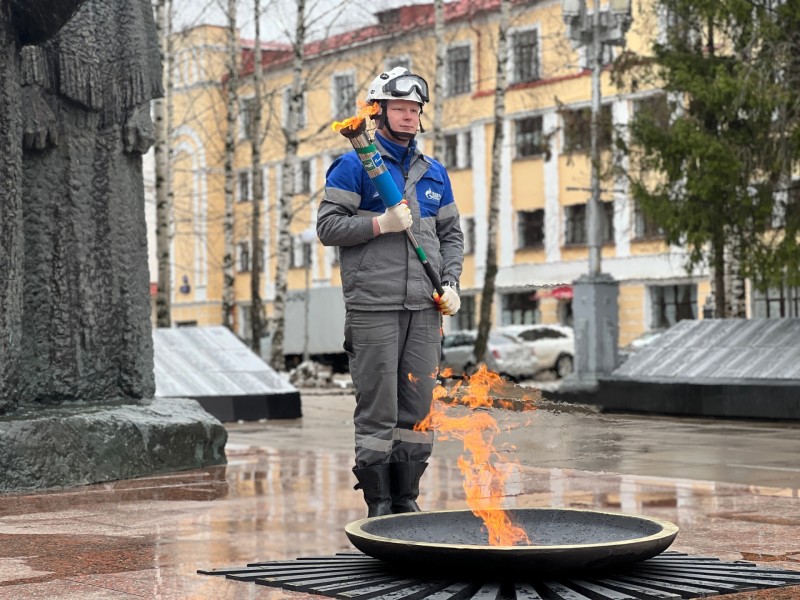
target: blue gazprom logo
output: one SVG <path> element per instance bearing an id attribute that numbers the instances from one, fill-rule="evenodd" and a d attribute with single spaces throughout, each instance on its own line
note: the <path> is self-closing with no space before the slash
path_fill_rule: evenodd
<path id="1" fill-rule="evenodd" d="M 379 153 L 375 153 L 371 158 L 374 166 L 374 168 L 379 168 L 383 166 L 384 162 L 381 157 Z"/>
<path id="2" fill-rule="evenodd" d="M 442 201 L 441 200 L 442 195 L 440 193 L 434 192 L 431 188 L 427 188 L 429 189 L 425 192 L 425 197 L 430 200 L 434 200 L 438 202 Z"/>

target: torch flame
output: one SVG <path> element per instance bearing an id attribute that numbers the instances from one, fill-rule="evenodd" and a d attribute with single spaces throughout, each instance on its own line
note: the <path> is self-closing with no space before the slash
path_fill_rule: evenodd
<path id="1" fill-rule="evenodd" d="M 502 402 L 497 402 L 491 392 L 501 392 L 507 384 L 499 375 L 487 370 L 483 364 L 479 370 L 464 383 L 458 382 L 449 393 L 441 384 L 434 389 L 431 411 L 427 417 L 415 426 L 415 430 L 422 431 L 435 430 L 439 439 L 455 438 L 461 440 L 468 457 L 462 455 L 457 462 L 463 475 L 467 504 L 475 515 L 482 519 L 487 530 L 490 546 L 512 546 L 518 544 L 531 544 L 524 529 L 513 524 L 506 511 L 502 509 L 505 482 L 509 470 L 500 468 L 494 463 L 504 460 L 496 451 L 492 441 L 501 430 L 490 409 L 496 406 L 511 408 Z M 534 398 L 525 396 L 522 401 L 522 410 L 531 410 L 536 407 L 530 401 Z M 447 378 L 451 373 L 444 371 L 440 374 Z"/>
<path id="2" fill-rule="evenodd" d="M 348 118 L 343 121 L 333 122 L 332 127 L 335 132 L 339 133 L 343 129 L 348 128 L 356 130 L 367 117 L 377 114 L 380 109 L 380 105 L 376 102 L 367 104 L 359 102 L 359 109 L 356 115 Z"/>

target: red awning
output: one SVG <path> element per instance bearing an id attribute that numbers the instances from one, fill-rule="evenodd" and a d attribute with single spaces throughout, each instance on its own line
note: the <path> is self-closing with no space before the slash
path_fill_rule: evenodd
<path id="1" fill-rule="evenodd" d="M 571 300 L 573 297 L 573 289 L 571 285 L 556 286 L 558 287 L 540 289 L 535 293 L 535 299 L 552 298 L 559 300 Z"/>

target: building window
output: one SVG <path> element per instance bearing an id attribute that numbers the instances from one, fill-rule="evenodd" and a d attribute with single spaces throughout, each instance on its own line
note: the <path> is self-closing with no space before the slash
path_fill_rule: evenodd
<path id="1" fill-rule="evenodd" d="M 587 243 L 586 230 L 586 204 L 578 204 L 565 207 L 565 245 L 583 245 Z"/>
<path id="2" fill-rule="evenodd" d="M 582 108 L 584 109 L 566 111 L 563 115 L 564 133 L 564 145 L 566 153 L 575 152 L 589 152 L 591 147 L 591 108 Z M 598 142 L 601 149 L 609 149 L 612 141 L 612 113 L 610 105 L 603 105 L 600 112 Z"/>
<path id="3" fill-rule="evenodd" d="M 517 83 L 534 81 L 540 79 L 539 70 L 538 47 L 538 31 L 534 29 L 514 33 L 511 38 L 513 66 L 512 79 L 512 83 Z"/>
<path id="4" fill-rule="evenodd" d="M 251 201 L 251 192 L 250 171 L 242 171 L 238 173 L 238 198 L 239 202 Z"/>
<path id="5" fill-rule="evenodd" d="M 237 243 L 237 260 L 238 272 L 242 273 L 250 271 L 250 243 L 246 241 Z"/>
<path id="6" fill-rule="evenodd" d="M 447 51 L 446 63 L 447 71 L 447 96 L 451 97 L 462 94 L 469 93 L 471 88 L 470 75 L 471 71 L 470 64 L 470 47 L 465 45 L 449 48 Z"/>
<path id="7" fill-rule="evenodd" d="M 519 158 L 540 155 L 546 151 L 545 142 L 543 138 L 543 120 L 541 116 L 517 119 L 514 123 L 515 133 L 515 142 L 516 156 Z"/>
<path id="8" fill-rule="evenodd" d="M 460 299 L 461 303 L 460 310 L 451 319 L 452 326 L 454 330 L 472 330 L 476 328 L 475 318 L 476 308 L 475 296 L 467 295 L 462 295 Z"/>
<path id="9" fill-rule="evenodd" d="M 463 169 L 471 167 L 471 131 L 455 133 L 444 135 L 444 153 L 443 160 L 444 166 L 450 169 Z"/>
<path id="10" fill-rule="evenodd" d="M 464 255 L 471 255 L 475 253 L 475 247 L 476 243 L 475 234 L 475 217 L 462 217 L 462 222 L 461 222 L 464 241 Z"/>
<path id="11" fill-rule="evenodd" d="M 461 143 L 459 147 L 461 151 L 459 154 L 459 165 L 463 168 L 471 168 L 472 164 L 472 142 L 471 131 L 465 131 L 460 136 Z"/>
<path id="12" fill-rule="evenodd" d="M 290 260 L 289 269 L 310 267 L 312 264 L 313 248 L 313 244 L 309 242 L 303 242 L 300 234 L 292 237 L 292 248 L 290 254 Z"/>
<path id="13" fill-rule="evenodd" d="M 444 166 L 448 168 L 455 168 L 458 163 L 458 136 L 455 134 L 444 135 Z"/>
<path id="14" fill-rule="evenodd" d="M 311 160 L 308 159 L 298 161 L 298 193 L 303 194 L 307 194 L 311 192 Z"/>
<path id="15" fill-rule="evenodd" d="M 333 82 L 334 92 L 334 119 L 341 120 L 353 116 L 356 109 L 356 101 L 355 80 L 353 74 L 340 74 L 334 76 Z"/>
<path id="16" fill-rule="evenodd" d="M 664 237 L 665 233 L 663 229 L 650 217 L 644 212 L 640 205 L 636 204 L 634 212 L 634 229 L 635 239 L 640 240 L 656 239 Z"/>
<path id="17" fill-rule="evenodd" d="M 255 97 L 249 97 L 247 98 L 242 98 L 239 103 L 239 113 L 238 117 L 239 125 L 239 140 L 252 140 L 253 128 L 256 112 L 258 108 Z"/>
<path id="18" fill-rule="evenodd" d="M 299 97 L 299 108 L 297 120 L 297 125 L 298 129 L 302 129 L 306 127 L 307 123 L 306 114 L 306 109 L 305 94 L 301 93 Z M 291 104 L 291 87 L 284 88 L 283 99 L 283 118 L 284 126 L 288 126 L 289 109 Z"/>
<path id="19" fill-rule="evenodd" d="M 517 212 L 517 221 L 518 249 L 533 248 L 539 248 L 543 246 L 544 242 L 544 209 L 540 209 L 532 211 L 521 211 Z"/>
<path id="20" fill-rule="evenodd" d="M 565 221 L 566 225 L 565 238 L 565 245 L 584 245 L 588 243 L 586 227 L 587 217 L 587 204 L 578 204 L 565 207 Z M 601 243 L 612 243 L 614 240 L 614 228 L 613 221 L 614 211 L 613 202 L 601 202 L 599 219 L 600 218 Z"/>
<path id="21" fill-rule="evenodd" d="M 540 322 L 539 302 L 535 297 L 535 292 L 524 292 L 522 293 L 514 293 L 502 295 L 502 325 L 530 324 Z"/>
<path id="22" fill-rule="evenodd" d="M 670 116 L 670 112 L 667 100 L 666 94 L 659 93 L 642 98 L 633 101 L 633 113 L 635 118 L 646 118 L 659 128 L 664 129 L 669 126 Z"/>
<path id="23" fill-rule="evenodd" d="M 698 310 L 697 299 L 697 286 L 693 284 L 682 285 L 650 286 L 650 290 L 652 309 L 652 327 L 657 328 L 667 328 L 684 319 L 696 319 Z"/>
<path id="24" fill-rule="evenodd" d="M 600 217 L 601 221 L 600 225 L 601 229 L 601 244 L 614 243 L 614 202 L 600 202 Z"/>
<path id="25" fill-rule="evenodd" d="M 752 296 L 753 318 L 795 318 L 800 316 L 800 287 L 782 286 L 778 288 L 770 288 L 763 292 L 753 289 Z"/>

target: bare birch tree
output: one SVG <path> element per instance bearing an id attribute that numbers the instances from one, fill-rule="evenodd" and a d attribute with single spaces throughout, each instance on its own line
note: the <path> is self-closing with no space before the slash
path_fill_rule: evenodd
<path id="1" fill-rule="evenodd" d="M 510 0 L 500 0 L 500 17 L 498 31 L 497 60 L 494 106 L 494 135 L 493 139 L 489 213 L 488 218 L 487 249 L 484 280 L 480 304 L 478 334 L 475 346 L 476 360 L 482 361 L 486 351 L 489 332 L 492 324 L 492 312 L 495 290 L 495 281 L 498 269 L 497 260 L 498 227 L 500 198 L 501 160 L 504 137 L 506 78 L 508 58 L 507 39 L 510 16 Z"/>
<path id="2" fill-rule="evenodd" d="M 170 191 L 171 189 L 169 137 L 171 128 L 170 111 L 172 84 L 171 64 L 172 8 L 170 0 L 158 0 L 156 6 L 156 24 L 162 62 L 165 97 L 154 101 L 154 115 L 156 135 L 156 143 L 154 148 L 155 162 L 156 208 L 156 248 L 158 268 L 158 285 L 156 299 L 156 326 L 161 327 L 171 327 L 171 295 L 172 279 L 170 250 L 171 242 L 171 229 L 170 225 L 171 211 Z"/>
<path id="3" fill-rule="evenodd" d="M 255 35 L 253 57 L 253 81 L 254 93 L 249 135 L 251 143 L 251 177 L 253 184 L 251 227 L 252 262 L 251 267 L 251 348 L 259 357 L 261 352 L 261 338 L 263 334 L 263 305 L 261 295 L 261 274 L 263 270 L 264 259 L 261 217 L 261 203 L 264 197 L 264 185 L 261 146 L 263 141 L 262 130 L 263 90 L 263 74 L 260 21 L 261 17 L 261 0 L 254 0 L 254 17 Z"/>
<path id="4" fill-rule="evenodd" d="M 446 45 L 444 37 L 445 25 L 444 0 L 434 0 L 434 27 L 435 49 L 434 89 L 433 104 L 433 156 L 443 162 L 444 154 L 444 134 L 442 126 L 443 117 Z"/>
<path id="5" fill-rule="evenodd" d="M 281 188 L 279 202 L 277 264 L 275 278 L 275 296 L 273 304 L 270 363 L 275 370 L 285 371 L 285 360 L 283 355 L 285 323 L 285 310 L 290 262 L 290 254 L 293 248 L 291 232 L 291 224 L 294 212 L 293 201 L 294 201 L 301 112 L 303 108 L 303 69 L 305 57 L 306 19 L 306 0 L 296 0 L 296 14 L 295 33 L 292 43 L 293 51 L 292 76 L 286 125 L 284 129 L 285 151 L 282 163 Z"/>
<path id="6" fill-rule="evenodd" d="M 226 108 L 227 126 L 225 134 L 224 155 L 224 209 L 223 232 L 224 243 L 223 258 L 222 324 L 229 329 L 233 329 L 232 314 L 235 306 L 234 273 L 234 185 L 235 181 L 234 162 L 236 145 L 238 106 L 238 76 L 240 43 L 236 18 L 237 0 L 228 0 L 227 16 L 228 34 L 227 39 L 228 49 L 228 76 L 226 84 Z"/>

